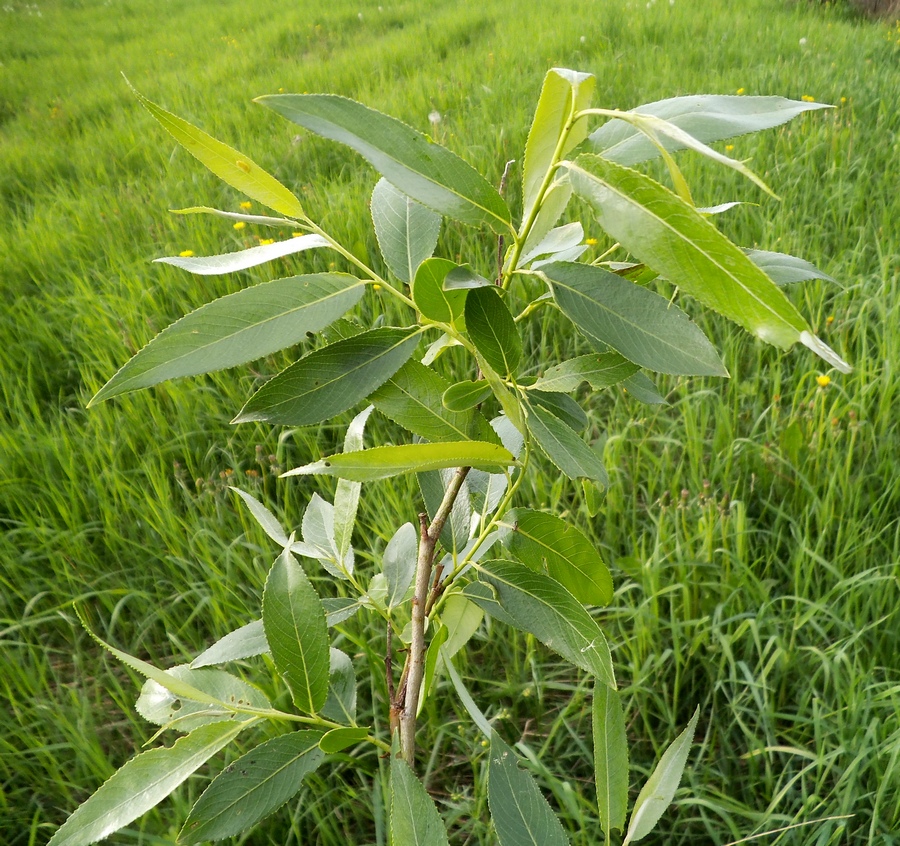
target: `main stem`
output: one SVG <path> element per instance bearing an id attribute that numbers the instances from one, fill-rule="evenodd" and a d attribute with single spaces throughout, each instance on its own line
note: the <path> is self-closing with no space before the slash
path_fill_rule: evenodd
<path id="1" fill-rule="evenodd" d="M 462 467 L 457 469 L 440 505 L 429 525 L 426 513 L 420 514 L 420 534 L 412 608 L 410 648 L 399 695 L 403 698 L 399 711 L 400 746 L 402 759 L 414 770 L 416 719 L 424 673 L 426 652 L 425 629 L 429 592 L 437 543 L 470 468 Z"/>

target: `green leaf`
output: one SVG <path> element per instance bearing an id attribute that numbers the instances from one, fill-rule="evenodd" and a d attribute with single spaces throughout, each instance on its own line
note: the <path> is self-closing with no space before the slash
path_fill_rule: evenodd
<path id="1" fill-rule="evenodd" d="M 577 389 L 583 382 L 587 382 L 595 391 L 615 385 L 637 372 L 637 366 L 615 351 L 580 356 L 547 369 L 532 387 L 546 391 L 570 392 Z"/>
<path id="2" fill-rule="evenodd" d="M 600 458 L 573 430 L 557 417 L 539 405 L 526 403 L 527 425 L 537 444 L 558 469 L 571 479 L 589 478 L 605 488 L 609 486 L 608 476 Z"/>
<path id="3" fill-rule="evenodd" d="M 441 226 L 441 217 L 430 209 L 413 200 L 382 177 L 376 185 L 372 193 L 371 210 L 376 236 L 383 256 L 392 273 L 404 283 L 411 283 L 420 264 L 432 255 L 437 243 Z"/>
<path id="4" fill-rule="evenodd" d="M 514 320 L 496 286 L 471 289 L 466 297 L 465 306 L 466 329 L 470 338 L 483 357 L 498 374 L 509 376 L 515 373 L 522 356 L 522 344 Z"/>
<path id="5" fill-rule="evenodd" d="M 577 599 L 555 580 L 520 563 L 506 560 L 493 560 L 477 565 L 480 579 L 495 589 L 499 605 L 520 630 L 531 633 L 544 644 L 570 662 L 592 674 L 605 684 L 615 688 L 615 680 L 608 644 L 598 625 Z M 466 596 L 491 614 L 490 603 L 482 603 L 481 598 L 466 591 Z"/>
<path id="6" fill-rule="evenodd" d="M 831 282 L 837 282 L 834 278 L 823 272 L 807 261 L 797 257 L 782 253 L 758 250 L 744 250 L 750 260 L 766 273 L 776 284 L 780 286 L 813 279 L 821 279 Z"/>
<path id="7" fill-rule="evenodd" d="M 378 447 L 353 453 L 337 454 L 287 472 L 282 476 L 303 475 L 331 475 L 363 482 L 387 478 L 406 472 L 419 472 L 450 467 L 471 466 L 499 473 L 506 467 L 515 464 L 515 459 L 507 450 L 496 444 L 474 441 Z"/>
<path id="8" fill-rule="evenodd" d="M 151 678 L 145 682 L 135 706 L 136 711 L 149 722 L 183 732 L 189 732 L 200 725 L 230 719 L 234 716 L 234 708 L 270 709 L 272 705 L 261 691 L 241 679 L 221 670 L 208 668 L 196 669 L 183 665 L 170 668 L 167 672 L 169 676 L 184 682 L 230 707 L 224 707 L 198 702 L 176 695 Z"/>
<path id="9" fill-rule="evenodd" d="M 621 831 L 625 828 L 628 794 L 628 752 L 624 714 L 618 692 L 599 681 L 594 686 L 592 706 L 592 729 L 594 750 L 595 780 L 601 826 L 608 835 L 613 830 Z"/>
<path id="10" fill-rule="evenodd" d="M 231 212 L 204 206 L 169 210 L 173 214 L 183 215 L 206 214 L 222 217 L 231 220 L 240 221 L 273 227 L 301 228 L 301 224 L 294 220 L 286 218 L 276 218 L 271 216 L 248 214 L 240 212 Z"/>
<path id="11" fill-rule="evenodd" d="M 414 577 L 416 568 L 419 535 L 412 523 L 407 522 L 398 529 L 385 548 L 382 560 L 382 567 L 387 583 L 387 593 L 386 604 L 389 609 L 395 607 L 403 602 Z"/>
<path id="12" fill-rule="evenodd" d="M 150 113 L 183 147 L 223 181 L 249 197 L 278 212 L 292 218 L 301 218 L 305 216 L 301 203 L 293 193 L 242 153 L 218 141 L 193 125 L 160 107 L 146 98 L 132 86 L 133 91 L 141 103 Z"/>
<path id="13" fill-rule="evenodd" d="M 357 691 L 355 670 L 350 657 L 340 650 L 332 647 L 330 653 L 329 690 L 328 697 L 322 709 L 322 714 L 325 718 L 337 722 L 354 723 L 356 718 Z"/>
<path id="14" fill-rule="evenodd" d="M 688 726 L 665 751 L 653 772 L 641 790 L 635 802 L 623 846 L 641 839 L 650 833 L 672 800 L 680 782 L 693 739 L 699 716 L 699 706 L 695 712 Z"/>
<path id="15" fill-rule="evenodd" d="M 554 227 L 564 212 L 572 196 L 572 188 L 569 182 L 567 171 L 563 169 L 556 171 L 556 177 L 545 195 L 522 249 L 522 255 L 528 255 L 538 248 L 544 239 Z M 517 266 L 521 267 L 525 262 L 520 258 Z"/>
<path id="16" fill-rule="evenodd" d="M 267 578 L 263 595 L 263 624 L 275 666 L 290 690 L 295 704 L 301 712 L 309 714 L 319 712 L 328 696 L 330 657 L 324 608 L 302 568 L 288 551 L 284 551 L 274 563 Z"/>
<path id="17" fill-rule="evenodd" d="M 360 600 L 347 597 L 326 597 L 321 600 L 326 613 L 326 622 L 328 626 L 335 626 L 353 616 L 360 610 L 361 606 Z"/>
<path id="18" fill-rule="evenodd" d="M 667 400 L 660 394 L 655 385 L 643 372 L 636 372 L 624 380 L 623 379 L 622 386 L 624 391 L 642 403 L 653 405 L 664 404 L 668 404 Z"/>
<path id="19" fill-rule="evenodd" d="M 612 600 L 613 586 L 609 571 L 598 552 L 585 535 L 576 527 L 553 515 L 529 509 L 512 509 L 503 519 L 503 525 L 510 530 L 503 539 L 504 545 L 515 557 L 535 571 L 545 571 L 564 586 L 576 599 L 585 604 L 606 605 Z"/>
<path id="20" fill-rule="evenodd" d="M 726 238 L 699 212 L 650 178 L 596 156 L 583 155 L 567 167 L 574 190 L 590 204 L 601 226 L 640 260 L 699 301 L 732 320 L 765 341 L 785 349 L 798 340 L 842 372 L 849 372 L 849 366 L 809 331 L 804 319 L 772 281 L 735 245 Z"/>
<path id="21" fill-rule="evenodd" d="M 178 843 L 191 844 L 218 840 L 240 834 L 280 807 L 298 792 L 305 777 L 316 770 L 324 758 L 324 754 L 318 747 L 323 731 L 307 729 L 288 733 L 264 742 L 229 765 L 211 782 L 192 808 L 178 837 Z"/>
<path id="22" fill-rule="evenodd" d="M 327 754 L 333 754 L 364 741 L 368 735 L 369 729 L 365 727 L 342 727 L 327 732 L 321 739 L 319 743 L 321 750 Z"/>
<path id="23" fill-rule="evenodd" d="M 463 381 L 452 385 L 442 393 L 442 403 L 450 412 L 462 412 L 471 409 L 487 400 L 492 394 L 491 388 L 487 381 L 483 380 L 476 381 Z"/>
<path id="24" fill-rule="evenodd" d="M 571 397 L 558 392 L 546 392 L 532 388 L 527 391 L 529 401 L 540 406 L 561 420 L 572 429 L 577 432 L 586 428 L 589 422 L 586 414 L 580 405 Z"/>
<path id="25" fill-rule="evenodd" d="M 461 703 L 477 728 L 484 734 L 487 739 L 491 738 L 492 728 L 489 721 L 478 707 L 455 668 L 450 657 L 443 648 L 439 647 L 441 656 L 451 682 Z"/>
<path id="26" fill-rule="evenodd" d="M 202 726 L 177 740 L 172 746 L 153 749 L 142 753 L 129 761 L 108 779 L 85 803 L 81 805 L 55 833 L 49 842 L 54 846 L 86 846 L 103 839 L 130 823 L 158 804 L 208 760 L 236 737 L 251 722 L 247 721 L 227 721 Z"/>
<path id="27" fill-rule="evenodd" d="M 478 629 L 483 619 L 483 610 L 461 594 L 453 593 L 448 596 L 444 604 L 440 619 L 446 628 L 448 635 L 444 649 L 445 654 L 451 658 L 468 642 Z"/>
<path id="28" fill-rule="evenodd" d="M 269 652 L 268 644 L 266 640 L 262 620 L 256 620 L 228 633 L 195 658 L 189 665 L 191 669 L 195 669 L 252 657 Z"/>
<path id="29" fill-rule="evenodd" d="M 359 280 L 345 274 L 315 274 L 276 280 L 247 288 L 216 300 L 192 312 L 169 326 L 122 367 L 91 400 L 89 406 L 120 394 L 154 385 L 166 380 L 220 370 L 258 359 L 304 340 L 307 334 L 319 331 L 354 306 L 363 295 L 365 284 Z"/>
<path id="30" fill-rule="evenodd" d="M 170 264 L 197 275 L 221 275 L 248 269 L 281 258 L 311 249 L 332 246 L 329 241 L 317 234 L 309 234 L 229 253 L 216 255 L 188 257 L 176 256 L 156 258 L 153 262 Z"/>
<path id="31" fill-rule="evenodd" d="M 335 493 L 333 514 L 334 542 L 337 562 L 344 562 L 345 569 L 348 561 L 352 561 L 351 550 L 352 533 L 355 525 L 361 488 L 360 483 L 343 480 L 338 480 Z M 344 453 L 363 449 L 363 435 L 367 420 L 374 407 L 370 405 L 356 416 L 348 426 L 344 441 Z"/>
<path id="32" fill-rule="evenodd" d="M 469 439 L 497 440 L 483 416 L 469 407 L 458 410 L 449 410 L 441 400 L 449 389 L 447 381 L 432 369 L 412 359 L 371 395 L 370 399 L 380 412 L 409 431 L 432 442 L 457 441 Z M 489 387 L 482 381 L 481 385 L 489 391 Z"/>
<path id="33" fill-rule="evenodd" d="M 296 426 L 310 425 L 326 421 L 357 404 L 389 379 L 411 356 L 419 340 L 419 329 L 379 328 L 330 344 L 305 356 L 274 377 L 252 396 L 233 422 L 237 423 L 257 421 Z"/>
<path id="34" fill-rule="evenodd" d="M 476 347 L 475 358 L 481 373 L 510 423 L 523 435 L 525 428 L 524 416 L 517 398 L 497 372 Z"/>
<path id="35" fill-rule="evenodd" d="M 390 764 L 391 782 L 391 833 L 392 843 L 401 846 L 449 846 L 445 827 L 437 808 L 422 784 L 407 764 L 396 756 L 392 756 Z"/>
<path id="36" fill-rule="evenodd" d="M 634 363 L 658 372 L 689 375 L 727 375 L 716 350 L 702 332 L 682 310 L 665 298 L 602 268 L 589 265 L 559 262 L 542 266 L 542 272 L 549 279 L 556 302 L 569 319 L 592 341 L 599 341 L 603 347 L 610 346 Z"/>
<path id="37" fill-rule="evenodd" d="M 557 818 L 530 774 L 519 767 L 516 754 L 500 737 L 496 732 L 492 732 L 488 776 L 488 799 L 490 811 L 500 846 L 567 846 L 570 842 Z"/>
<path id="38" fill-rule="evenodd" d="M 418 705 L 417 716 L 421 711 L 424 703 L 427 699 L 436 675 L 440 648 L 447 639 L 448 631 L 446 627 L 438 622 L 432 635 L 425 654 L 423 681 Z"/>
<path id="39" fill-rule="evenodd" d="M 639 106 L 632 111 L 661 118 L 683 130 L 701 142 L 708 143 L 779 126 L 803 112 L 830 107 L 822 104 L 794 101 L 779 97 L 759 96 L 694 95 L 667 99 Z M 588 141 L 588 148 L 608 159 L 623 165 L 631 165 L 660 156 L 659 149 L 636 128 L 620 120 L 611 120 L 593 132 Z M 664 146 L 670 151 L 682 149 L 684 145 L 673 139 L 664 139 Z"/>
<path id="40" fill-rule="evenodd" d="M 448 272 L 444 280 L 444 290 L 449 291 L 459 291 L 482 287 L 488 287 L 494 285 L 494 283 L 477 273 L 467 265 L 458 265 Z"/>
<path id="41" fill-rule="evenodd" d="M 472 512 L 467 478 L 463 481 L 450 513 L 441 531 L 440 542 L 451 555 L 459 553 L 465 546 L 469 538 Z M 455 472 L 454 468 L 421 472 L 417 474 L 417 481 L 424 500 L 426 511 L 431 521 L 438 511 Z"/>
<path id="42" fill-rule="evenodd" d="M 527 220 L 531 214 L 539 197 L 540 189 L 551 166 L 565 155 L 587 136 L 587 118 L 582 118 L 574 123 L 562 149 L 557 150 L 560 138 L 569 120 L 576 113 L 588 107 L 592 97 L 596 81 L 593 75 L 555 67 L 546 73 L 525 149 L 523 180 L 523 219 Z"/>
<path id="43" fill-rule="evenodd" d="M 584 243 L 584 231 L 581 222 L 574 222 L 554 228 L 539 242 L 521 255 L 519 264 L 523 265 L 539 257 L 552 255 L 569 251 L 580 246 L 587 247 Z"/>
<path id="44" fill-rule="evenodd" d="M 420 265 L 415 275 L 411 293 L 413 300 L 421 313 L 426 319 L 447 323 L 454 323 L 463 313 L 467 293 L 462 290 L 444 290 L 444 280 L 457 265 L 448 260 L 439 258 L 429 258 Z"/>
<path id="45" fill-rule="evenodd" d="M 285 95 L 260 96 L 257 101 L 316 134 L 345 144 L 360 154 L 395 187 L 410 197 L 442 214 L 472 225 L 488 224 L 501 234 L 510 231 L 510 212 L 499 193 L 472 167 L 445 148 L 432 142 L 425 136 L 398 120 L 371 109 L 355 101 L 333 95 Z"/>

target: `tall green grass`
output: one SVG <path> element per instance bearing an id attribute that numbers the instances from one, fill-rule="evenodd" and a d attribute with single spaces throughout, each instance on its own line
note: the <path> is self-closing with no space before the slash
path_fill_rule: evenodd
<path id="1" fill-rule="evenodd" d="M 840 281 L 804 285 L 790 293 L 818 331 L 856 365 L 854 373 L 818 387 L 819 364 L 803 349 L 784 355 L 744 338 L 720 321 L 697 315 L 724 351 L 731 381 L 662 379 L 670 406 L 644 407 L 625 395 L 600 399 L 589 409 L 613 482 L 602 513 L 591 520 L 580 495 L 549 471 L 534 476 L 528 496 L 536 505 L 576 511 L 616 570 L 617 600 L 601 613 L 625 693 L 635 769 L 643 774 L 699 703 L 703 716 L 684 786 L 655 843 L 715 844 L 828 816 L 854 815 L 766 837 L 759 842 L 787 844 L 900 843 L 900 620 L 900 488 L 897 484 L 900 234 L 896 170 L 900 154 L 900 45 L 888 27 L 852 20 L 838 10 L 772 1 L 530 3 L 527 11 L 495 1 L 312 4 L 58 0 L 34 5 L 14 1 L 0 11 L 0 206 L 7 212 L 0 233 L 0 562 L 0 685 L 0 840 L 13 845 L 45 842 L 62 819 L 153 733 L 130 710 L 140 681 L 105 657 L 75 621 L 69 602 L 82 601 L 101 636 L 162 665 L 176 664 L 257 611 L 263 575 L 275 552 L 234 502 L 228 483 L 256 492 L 295 525 L 313 487 L 275 477 L 341 435 L 329 427 L 291 432 L 227 424 L 252 386 L 287 360 L 167 385 L 85 411 L 86 399 L 135 351 L 173 318 L 251 278 L 195 279 L 149 260 L 189 248 L 199 255 L 255 242 L 220 221 L 169 216 L 166 209 L 202 204 L 233 208 L 239 200 L 159 132 L 129 93 L 120 72 L 147 95 L 244 151 L 300 192 L 312 213 L 359 253 L 379 262 L 365 207 L 375 176 L 353 154 L 295 130 L 251 103 L 252 96 L 280 91 L 331 91 L 355 97 L 427 131 L 429 111 L 441 112 L 440 139 L 498 182 L 506 161 L 520 155 L 543 73 L 554 64 L 595 72 L 599 102 L 616 108 L 692 92 L 807 95 L 838 107 L 733 144 L 783 199 L 775 204 L 735 177 L 685 157 L 698 203 L 750 199 L 719 222 L 739 244 L 802 254 Z M 577 844 L 597 842 L 598 822 L 590 796 L 589 689 L 539 645 L 496 624 L 482 631 L 463 671 L 480 703 L 529 759 Z M 247 843 L 384 843 L 379 760 L 365 755 L 311 781 L 297 801 Z M 426 777 L 459 843 L 490 843 L 477 738 L 449 689 L 428 712 Z M 410 518 L 411 487 L 376 487 L 362 505 L 359 540 L 379 550 L 395 524 Z M 117 837 L 120 843 L 168 843 L 201 785 L 199 781 Z M 439 249 L 492 265 L 493 246 L 450 224 Z M 550 325 L 534 339 L 533 361 L 573 349 Z M 311 256 L 262 273 L 326 268 L 329 258 Z M 350 626 L 345 649 L 360 655 L 380 648 Z M 377 679 L 363 698 L 380 721 L 383 692 Z"/>

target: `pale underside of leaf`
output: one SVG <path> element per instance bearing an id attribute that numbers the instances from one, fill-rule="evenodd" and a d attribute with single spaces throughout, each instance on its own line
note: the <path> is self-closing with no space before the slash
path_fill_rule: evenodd
<path id="1" fill-rule="evenodd" d="M 308 234 L 268 244 L 265 244 L 234 252 L 219 255 L 186 257 L 180 256 L 154 258 L 155 262 L 173 265 L 197 275 L 219 275 L 248 269 L 281 258 L 311 249 L 332 246 L 328 240 L 317 234 Z"/>

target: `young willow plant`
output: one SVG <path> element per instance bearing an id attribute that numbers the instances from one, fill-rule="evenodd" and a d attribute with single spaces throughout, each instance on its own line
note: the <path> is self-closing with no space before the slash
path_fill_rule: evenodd
<path id="1" fill-rule="evenodd" d="M 516 225 L 501 193 L 459 157 L 398 120 L 336 95 L 262 96 L 261 103 L 306 129 L 355 149 L 381 174 L 370 199 L 375 232 L 389 274 L 383 278 L 312 219 L 296 195 L 251 160 L 141 96 L 136 97 L 175 139 L 221 179 L 279 216 L 239 214 L 202 207 L 182 210 L 294 230 L 293 237 L 221 256 L 159 258 L 195 274 L 225 274 L 312 249 L 335 250 L 357 271 L 304 274 L 253 285 L 203 306 L 171 325 L 129 361 L 94 397 L 91 404 L 162 382 L 246 363 L 320 335 L 309 351 L 251 395 L 235 419 L 295 427 L 316 425 L 357 408 L 340 453 L 318 457 L 284 474 L 338 477 L 333 503 L 314 494 L 305 512 L 299 540 L 250 494 L 235 491 L 281 551 L 266 577 L 259 618 L 226 635 L 188 665 L 161 670 L 105 644 L 112 654 L 148 678 L 135 707 L 142 716 L 181 738 L 137 755 L 100 787 L 53 836 L 51 846 L 74 846 L 101 840 L 157 804 L 227 744 L 270 720 L 288 727 L 220 771 L 197 800 L 181 830 L 180 843 L 196 843 L 240 834 L 288 801 L 308 775 L 342 749 L 369 743 L 389 760 L 390 830 L 394 844 L 447 844 L 447 834 L 437 808 L 416 776 L 416 716 L 443 672 L 489 743 L 488 801 L 497 840 L 504 846 L 568 843 L 566 834 L 532 779 L 468 694 L 452 661 L 487 616 L 531 635 L 595 680 L 592 710 L 598 814 L 607 841 L 637 842 L 653 828 L 678 786 L 699 715 L 667 750 L 637 799 L 626 827 L 628 780 L 625 723 L 607 640 L 587 606 L 605 606 L 614 596 L 610 572 L 588 537 L 569 520 L 513 502 L 539 451 L 596 504 L 609 481 L 600 456 L 580 435 L 588 420 L 572 393 L 623 387 L 640 400 L 663 402 L 642 370 L 679 375 L 728 375 L 713 345 L 674 300 L 680 291 L 783 350 L 799 341 L 840 371 L 850 369 L 810 329 L 778 285 L 823 274 L 799 258 L 740 249 L 709 222 L 716 209 L 697 209 L 672 153 L 688 147 L 761 183 L 744 165 L 712 150 L 707 143 L 780 124 L 820 105 L 771 97 L 694 96 L 665 100 L 623 112 L 590 107 L 594 77 L 558 68 L 547 73 L 524 152 L 522 218 Z M 399 515 L 377 573 L 359 572 L 351 539 L 363 484 L 415 472 L 424 504 Z M 330 646 L 330 630 L 363 613 L 384 637 L 384 652 L 366 670 L 385 679 L 388 734 L 356 722 L 356 668 L 348 655 Z M 443 216 L 476 228 L 500 243 L 498 268 L 476 268 L 434 256 Z M 535 361 L 523 342 L 523 330 L 541 309 L 558 310 L 565 334 L 590 351 L 559 362 Z M 267 653 L 294 703 L 290 712 L 275 709 L 260 688 L 218 666 Z M 340 320 L 354 309 L 369 286 L 396 300 L 407 320 L 397 327 Z M 579 261 L 588 248 L 581 222 L 558 223 L 575 194 L 615 245 L 594 262 Z M 367 447 L 364 429 L 373 408 L 406 432 L 405 443 Z M 319 563 L 341 588 L 320 598 L 296 557 Z M 630 167 L 660 155 L 668 168 L 675 192 Z M 450 347 L 461 347 L 470 362 L 467 373 L 452 369 Z M 616 247 L 632 261 L 603 261 Z"/>

